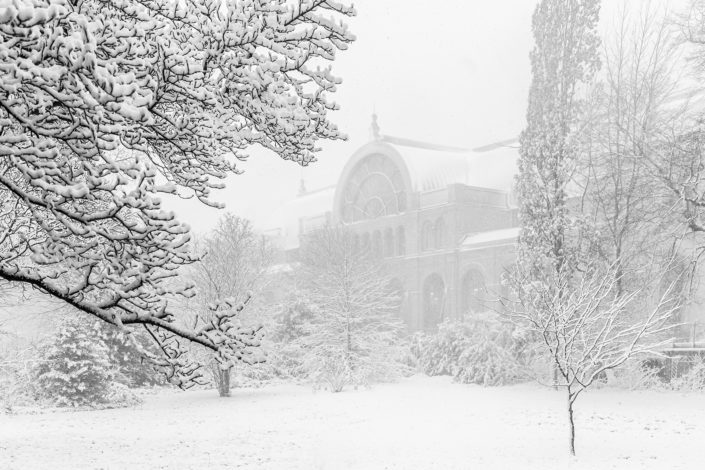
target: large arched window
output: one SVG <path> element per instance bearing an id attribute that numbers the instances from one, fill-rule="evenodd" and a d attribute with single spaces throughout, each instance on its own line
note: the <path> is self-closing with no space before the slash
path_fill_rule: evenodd
<path id="1" fill-rule="evenodd" d="M 394 232 L 392 228 L 388 228 L 385 230 L 384 241 L 384 257 L 390 257 L 394 256 Z"/>
<path id="2" fill-rule="evenodd" d="M 421 251 L 426 251 L 431 249 L 433 245 L 433 226 L 431 222 L 427 221 L 422 225 L 421 236 Z"/>
<path id="3" fill-rule="evenodd" d="M 444 221 L 442 217 L 437 219 L 437 220 L 434 226 L 434 246 L 436 249 L 440 249 L 444 247 L 446 243 L 446 227 Z"/>
<path id="4" fill-rule="evenodd" d="M 484 311 L 487 307 L 485 303 L 486 295 L 486 287 L 484 277 L 479 270 L 472 268 L 464 276 L 462 282 L 462 297 L 461 301 L 462 309 L 462 314 L 475 314 Z"/>
<path id="5" fill-rule="evenodd" d="M 397 256 L 404 256 L 406 253 L 406 247 L 405 230 L 403 226 L 399 226 L 397 229 Z"/>
<path id="6" fill-rule="evenodd" d="M 370 234 L 365 232 L 362 236 L 361 240 L 361 253 L 365 255 L 369 255 L 371 251 L 371 241 Z"/>
<path id="7" fill-rule="evenodd" d="M 406 195 L 401 174 L 396 164 L 386 156 L 380 155 L 370 155 L 358 163 L 348 178 L 344 190 L 341 210 L 344 222 L 349 223 L 404 212 L 406 208 Z"/>
<path id="8" fill-rule="evenodd" d="M 443 320 L 445 307 L 445 285 L 440 275 L 433 273 L 424 281 L 423 298 L 423 329 L 429 331 L 435 329 L 439 323 Z"/>

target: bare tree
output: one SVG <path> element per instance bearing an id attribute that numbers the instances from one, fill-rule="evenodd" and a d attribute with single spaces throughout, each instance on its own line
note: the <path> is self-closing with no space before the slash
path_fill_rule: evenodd
<path id="1" fill-rule="evenodd" d="M 391 281 L 377 261 L 371 258 L 367 252 L 356 251 L 352 233 L 344 227 L 325 227 L 307 235 L 301 251 L 301 267 L 297 277 L 303 284 L 303 289 L 314 308 L 311 317 L 304 327 L 305 333 L 297 340 L 304 352 L 304 364 L 314 379 L 328 383 L 332 391 L 339 392 L 348 384 L 363 385 L 371 381 L 393 377 L 398 371 L 396 360 L 403 324 L 398 314 L 399 296 L 394 290 Z"/>
<path id="2" fill-rule="evenodd" d="M 676 96 L 683 91 L 678 81 L 683 70 L 679 47 L 668 10 L 648 2 L 635 6 L 623 2 L 617 16 L 614 29 L 609 30 L 603 41 L 602 68 L 585 104 L 584 123 L 581 127 L 582 150 L 575 179 L 582 192 L 581 209 L 585 239 L 590 241 L 586 249 L 591 250 L 608 265 L 615 264 L 617 293 L 622 294 L 630 290 L 629 284 L 637 286 L 650 282 L 661 274 L 661 265 L 652 261 L 654 257 L 668 260 L 673 256 L 674 238 L 679 233 L 674 198 L 652 171 L 649 152 L 665 130 L 672 128 L 680 104 Z"/>
<path id="3" fill-rule="evenodd" d="M 613 265 L 606 269 L 592 268 L 579 276 L 565 268 L 555 279 L 558 285 L 551 285 L 523 277 L 518 269 L 510 279 L 517 301 L 507 305 L 510 318 L 519 326 L 539 337 L 541 354 L 554 365 L 560 379 L 557 385 L 566 389 L 569 432 L 569 452 L 575 456 L 575 435 L 574 404 L 579 395 L 593 384 L 605 372 L 619 366 L 635 355 L 654 352 L 669 342 L 668 333 L 674 326 L 671 318 L 679 305 L 672 297 L 674 283 L 669 285 L 660 296 L 652 297 L 637 319 L 625 314 L 633 302 L 649 293 L 642 290 L 634 290 L 626 294 L 617 292 L 617 267 Z"/>
<path id="4" fill-rule="evenodd" d="M 195 261 L 189 250 L 189 230 L 161 207 L 160 194 L 194 197 L 207 204 L 220 206 L 210 199 L 212 189 L 219 188 L 254 143 L 286 159 L 306 164 L 314 159 L 318 140 L 343 138 L 326 114 L 337 106 L 328 97 L 340 82 L 327 65 L 355 39 L 341 19 L 355 14 L 354 8 L 336 0 L 275 2 L 203 0 L 198 2 L 83 0 L 21 0 L 4 6 L 0 26 L 3 61 L 0 73 L 0 278 L 29 285 L 116 326 L 142 324 L 159 343 L 165 356 L 159 360 L 177 383 L 187 384 L 199 377 L 198 368 L 184 361 L 181 339 L 208 347 L 224 363 L 238 355 L 237 339 L 229 335 L 230 317 L 223 310 L 216 321 L 202 322 L 198 329 L 179 322 L 166 301 L 170 294 L 190 295 L 188 287 L 168 288 L 166 281 L 178 275 L 178 268 Z"/>
<path id="5" fill-rule="evenodd" d="M 195 285 L 196 295 L 183 305 L 195 321 L 212 321 L 213 307 L 228 299 L 229 304 L 246 305 L 239 315 L 239 319 L 246 331 L 254 331 L 254 335 L 241 345 L 242 354 L 239 361 L 250 365 L 265 360 L 259 348 L 262 326 L 254 319 L 246 319 L 242 318 L 253 306 L 266 281 L 265 275 L 272 258 L 272 249 L 263 237 L 256 233 L 248 220 L 227 213 L 219 222 L 216 228 L 198 243 L 199 248 L 205 251 L 205 255 L 187 269 L 188 277 Z M 223 364 L 207 356 L 199 358 L 208 364 L 208 369 L 211 379 L 218 389 L 220 396 L 230 396 L 231 377 L 234 362 Z M 201 347 L 196 351 L 203 351 Z"/>

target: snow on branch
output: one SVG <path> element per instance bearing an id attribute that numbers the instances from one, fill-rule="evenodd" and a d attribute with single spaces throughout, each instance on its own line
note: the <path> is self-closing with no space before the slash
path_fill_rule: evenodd
<path id="1" fill-rule="evenodd" d="M 640 289 L 625 293 L 618 293 L 617 286 L 619 279 L 615 265 L 602 268 L 594 267 L 582 274 L 569 274 L 566 268 L 552 279 L 549 275 L 544 282 L 535 281 L 529 282 L 519 274 L 512 274 L 510 282 L 516 295 L 515 300 L 508 303 L 508 314 L 512 321 L 536 334 L 543 350 L 557 369 L 560 380 L 556 385 L 568 387 L 573 398 L 588 387 L 606 371 L 619 366 L 635 355 L 649 353 L 658 354 L 660 349 L 671 341 L 672 329 L 678 325 L 673 322 L 674 315 L 680 307 L 676 293 L 677 281 L 669 283 L 658 296 Z"/>
<path id="2" fill-rule="evenodd" d="M 194 295 L 189 287 L 171 288 L 179 268 L 192 262 L 189 228 L 162 209 L 160 195 L 177 193 L 218 207 L 211 194 L 236 167 L 250 146 L 257 144 L 278 154 L 281 158 L 306 164 L 314 159 L 318 140 L 344 138 L 326 116 L 337 105 L 328 98 L 341 81 L 331 74 L 329 63 L 355 39 L 341 19 L 356 13 L 345 2 L 325 1 L 264 2 L 257 0 L 181 2 L 162 0 L 19 0 L 0 4 L 0 278 L 28 284 L 115 325 L 147 324 L 165 350 L 183 339 L 198 343 L 228 359 L 241 340 L 226 315 L 214 326 L 196 331 L 179 322 L 165 299 L 175 295 Z"/>

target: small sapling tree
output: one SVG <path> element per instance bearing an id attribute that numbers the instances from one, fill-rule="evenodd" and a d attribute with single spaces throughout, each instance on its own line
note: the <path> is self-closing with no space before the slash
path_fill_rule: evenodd
<path id="1" fill-rule="evenodd" d="M 566 390 L 569 431 L 569 452 L 575 456 L 575 432 L 574 405 L 577 398 L 607 371 L 619 366 L 635 355 L 656 351 L 670 340 L 668 334 L 674 326 L 672 319 L 678 305 L 673 296 L 674 284 L 670 285 L 660 297 L 648 299 L 649 293 L 639 290 L 621 294 L 617 288 L 619 268 L 613 265 L 606 268 L 592 268 L 580 274 L 574 274 L 567 268 L 540 283 L 517 271 L 509 279 L 517 300 L 507 305 L 510 318 L 538 338 L 540 354 L 554 366 L 558 376 L 557 386 Z"/>

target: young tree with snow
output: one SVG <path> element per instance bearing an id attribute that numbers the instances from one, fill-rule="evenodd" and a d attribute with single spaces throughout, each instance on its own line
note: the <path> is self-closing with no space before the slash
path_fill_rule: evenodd
<path id="1" fill-rule="evenodd" d="M 597 52 L 600 42 L 596 30 L 600 5 L 599 0 L 541 0 L 533 13 L 532 28 L 535 44 L 531 56 L 532 80 L 528 98 L 527 125 L 520 137 L 519 174 L 516 181 L 521 229 L 519 240 L 517 269 L 527 273 L 527 278 L 559 286 L 554 278 L 571 264 L 571 255 L 577 252 L 576 245 L 569 236 L 575 220 L 569 215 L 568 192 L 577 163 L 577 141 L 575 129 L 580 117 L 578 92 L 592 77 L 600 65 Z"/>
<path id="2" fill-rule="evenodd" d="M 577 398 L 607 371 L 624 364 L 632 356 L 647 353 L 657 353 L 659 349 L 670 342 L 669 334 L 674 325 L 671 319 L 679 306 L 672 295 L 676 284 L 671 282 L 660 296 L 651 294 L 644 289 L 634 290 L 628 293 L 617 293 L 617 269 L 614 265 L 605 269 L 592 267 L 578 276 L 566 266 L 557 276 L 558 285 L 539 282 L 516 273 L 512 276 L 510 282 L 517 296 L 515 302 L 508 305 L 507 311 L 515 323 L 535 335 L 539 340 L 543 357 L 548 359 L 558 373 L 558 386 L 566 389 L 569 430 L 569 452 L 575 456 L 575 431 L 574 406 Z M 627 313 L 642 295 L 651 300 L 636 319 Z"/>
<path id="3" fill-rule="evenodd" d="M 36 370 L 36 388 L 39 396 L 50 400 L 60 406 L 87 406 L 104 403 L 113 379 L 113 367 L 110 361 L 108 349 L 103 341 L 95 339 L 100 335 L 99 323 L 83 315 L 66 318 L 52 342 L 44 349 Z"/>
<path id="4" fill-rule="evenodd" d="M 217 305 L 227 299 L 231 303 L 247 305 L 239 315 L 239 321 L 243 321 L 242 316 L 253 307 L 253 303 L 264 286 L 266 280 L 265 275 L 272 258 L 272 248 L 263 237 L 255 231 L 249 221 L 227 213 L 219 222 L 216 228 L 198 243 L 199 248 L 204 251 L 204 256 L 188 268 L 188 278 L 194 283 L 196 295 L 185 302 L 185 310 L 198 321 L 210 321 L 213 304 Z M 233 363 L 223 364 L 203 356 L 201 360 L 207 362 L 209 374 L 213 383 L 217 386 L 220 396 L 230 396 L 230 386 Z M 244 326 L 245 331 L 252 331 L 256 334 L 243 343 L 242 362 L 249 364 L 260 362 L 264 359 L 258 348 L 262 333 L 261 325 L 251 318 L 253 327 Z"/>
<path id="5" fill-rule="evenodd" d="M 354 234 L 344 227 L 325 227 L 306 235 L 300 254 L 301 267 L 297 276 L 309 301 L 313 306 L 307 324 L 303 326 L 304 333 L 297 341 L 304 353 L 304 365 L 314 380 L 326 383 L 332 392 L 340 392 L 347 385 L 366 385 L 372 381 L 393 377 L 398 374 L 397 360 L 403 324 L 398 313 L 399 297 L 392 287 L 391 279 L 386 276 L 381 266 L 365 252 L 357 251 L 353 240 Z"/>
<path id="6" fill-rule="evenodd" d="M 341 19 L 355 14 L 353 7 L 338 0 L 267 2 L 257 0 L 180 2 L 161 0 L 20 0 L 3 4 L 0 14 L 0 183 L 0 278 L 32 286 L 114 326 L 142 324 L 160 345 L 164 357 L 154 359 L 169 371 L 172 381 L 185 386 L 200 378 L 199 368 L 183 357 L 182 341 L 194 342 L 212 351 L 223 364 L 239 357 L 239 339 L 229 334 L 236 308 L 219 311 L 217 319 L 192 327 L 180 322 L 165 299 L 173 295 L 191 295 L 187 287 L 169 287 L 167 281 L 177 275 L 178 268 L 196 261 L 189 248 L 190 230 L 161 208 L 160 194 L 173 194 L 216 206 L 210 195 L 228 175 L 239 171 L 236 164 L 255 143 L 303 166 L 314 160 L 318 140 L 343 138 L 326 114 L 337 107 L 329 98 L 340 82 L 327 65 L 355 39 Z"/>

